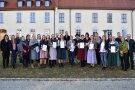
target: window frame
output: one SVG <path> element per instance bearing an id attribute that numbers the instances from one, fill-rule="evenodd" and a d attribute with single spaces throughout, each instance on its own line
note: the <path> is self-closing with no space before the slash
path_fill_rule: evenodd
<path id="1" fill-rule="evenodd" d="M 16 15 L 17 21 L 17 23 L 22 23 L 22 13 L 20 12 L 18 12 L 16 13 L 17 17 Z"/>
<path id="2" fill-rule="evenodd" d="M 5 6 L 5 2 L 4 1 L 0 1 L 0 8 L 4 8 Z"/>
<path id="3" fill-rule="evenodd" d="M 30 15 L 30 23 L 36 23 L 36 13 L 35 12 L 31 12 Z"/>
<path id="4" fill-rule="evenodd" d="M 45 23 L 50 23 L 50 13 L 49 12 L 45 12 L 44 16 L 45 15 L 44 17 L 45 21 Z"/>
<path id="5" fill-rule="evenodd" d="M 81 23 L 81 13 L 75 13 L 75 19 L 76 23 Z"/>
<path id="6" fill-rule="evenodd" d="M 0 13 L 0 24 L 3 24 L 4 22 L 4 14 L 2 13 Z"/>
<path id="7" fill-rule="evenodd" d="M 50 5 L 50 0 L 44 0 L 44 5 L 45 7 L 49 7 Z"/>
<path id="8" fill-rule="evenodd" d="M 107 23 L 112 23 L 113 21 L 112 22 L 113 17 L 112 13 L 107 13 Z"/>
<path id="9" fill-rule="evenodd" d="M 28 7 L 32 7 L 32 0 L 27 0 L 26 3 L 27 8 Z M 29 6 L 29 4 L 30 4 L 30 5 Z"/>
<path id="10" fill-rule="evenodd" d="M 36 0 L 35 3 L 36 8 L 37 7 L 41 7 L 41 1 L 40 0 Z"/>
<path id="11" fill-rule="evenodd" d="M 59 13 L 59 23 L 65 23 L 65 13 Z"/>
<path id="12" fill-rule="evenodd" d="M 98 23 L 98 13 L 92 13 L 92 23 Z"/>
<path id="13" fill-rule="evenodd" d="M 122 15 L 121 13 L 121 23 L 127 23 L 127 14 L 123 13 Z"/>

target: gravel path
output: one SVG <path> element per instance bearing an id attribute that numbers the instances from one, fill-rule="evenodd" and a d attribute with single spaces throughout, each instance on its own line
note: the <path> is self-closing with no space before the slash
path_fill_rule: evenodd
<path id="1" fill-rule="evenodd" d="M 101 80 L 94 81 L 96 80 L 84 81 L 82 80 L 78 81 L 80 80 L 74 81 L 48 81 L 28 80 L 0 80 L 0 90 L 135 90 L 135 80 L 130 80 L 126 79 L 128 80 L 103 80 L 99 81 Z"/>

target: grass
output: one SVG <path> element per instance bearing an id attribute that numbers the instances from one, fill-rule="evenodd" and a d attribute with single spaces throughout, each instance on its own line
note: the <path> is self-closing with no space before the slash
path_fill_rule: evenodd
<path id="1" fill-rule="evenodd" d="M 45 67 L 47 68 L 39 68 L 37 67 L 33 69 L 29 66 L 28 68 L 23 68 L 23 66 L 18 63 L 17 62 L 17 67 L 16 69 L 12 69 L 11 66 L 9 68 L 3 69 L 2 66 L 2 58 L 0 55 L 0 78 L 135 78 L 135 70 L 128 70 L 127 72 L 123 71 L 119 68 L 118 68 L 115 70 L 110 69 L 108 68 L 107 70 L 103 71 L 100 66 L 96 66 L 95 68 L 90 68 L 88 65 L 82 68 L 79 64 L 77 64 L 73 67 L 71 67 L 68 63 L 63 67 L 65 68 L 60 68 L 57 66 L 53 68 Z M 16 61 L 19 62 L 19 60 Z"/>

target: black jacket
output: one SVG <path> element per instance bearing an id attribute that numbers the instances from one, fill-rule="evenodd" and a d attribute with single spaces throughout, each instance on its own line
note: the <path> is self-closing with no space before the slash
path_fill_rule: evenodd
<path id="1" fill-rule="evenodd" d="M 3 53 L 4 54 L 10 55 L 8 54 L 10 54 L 11 46 L 11 41 L 9 39 L 7 42 L 3 39 L 1 42 L 1 49 Z"/>
<path id="2" fill-rule="evenodd" d="M 135 41 L 132 39 L 128 40 L 126 40 L 129 44 L 129 52 L 135 52 Z"/>

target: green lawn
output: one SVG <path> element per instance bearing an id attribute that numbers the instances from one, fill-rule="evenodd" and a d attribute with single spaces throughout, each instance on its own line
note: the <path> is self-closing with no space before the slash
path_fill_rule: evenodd
<path id="1" fill-rule="evenodd" d="M 73 67 L 71 67 L 68 63 L 63 67 L 65 68 L 60 68 L 57 66 L 54 68 L 48 68 L 50 67 L 42 68 L 37 68 L 39 67 L 32 69 L 29 65 L 29 68 L 23 68 L 23 66 L 18 63 L 17 64 L 17 68 L 15 69 L 13 69 L 10 67 L 6 69 L 3 69 L 2 66 L 2 58 L 0 58 L 0 78 L 135 78 L 135 70 L 128 70 L 127 72 L 123 71 L 119 68 L 118 68 L 115 70 L 110 69 L 108 68 L 107 70 L 103 71 L 100 66 L 98 66 L 94 68 L 90 68 L 88 65 L 85 67 L 84 68 L 80 67 L 81 66 L 77 64 Z"/>

